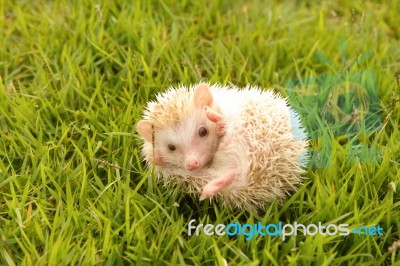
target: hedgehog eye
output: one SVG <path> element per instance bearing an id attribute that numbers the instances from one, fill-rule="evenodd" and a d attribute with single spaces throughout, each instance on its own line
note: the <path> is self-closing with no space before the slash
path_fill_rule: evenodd
<path id="1" fill-rule="evenodd" d="M 168 144 L 168 148 L 170 151 L 174 151 L 176 148 L 174 145 L 170 144 Z"/>
<path id="2" fill-rule="evenodd" d="M 207 129 L 205 127 L 201 127 L 199 130 L 199 136 L 202 137 L 206 136 L 208 133 Z"/>

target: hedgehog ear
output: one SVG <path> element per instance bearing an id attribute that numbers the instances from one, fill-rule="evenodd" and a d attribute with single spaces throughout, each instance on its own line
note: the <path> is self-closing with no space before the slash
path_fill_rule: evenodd
<path id="1" fill-rule="evenodd" d="M 206 106 L 210 107 L 211 106 L 213 101 L 212 94 L 210 88 L 207 84 L 203 83 L 201 83 L 195 88 L 194 93 L 194 103 L 196 107 L 202 107 Z"/>
<path id="2" fill-rule="evenodd" d="M 136 127 L 136 129 L 140 136 L 148 142 L 152 142 L 153 134 L 153 125 L 150 121 L 146 120 L 140 120 Z"/>

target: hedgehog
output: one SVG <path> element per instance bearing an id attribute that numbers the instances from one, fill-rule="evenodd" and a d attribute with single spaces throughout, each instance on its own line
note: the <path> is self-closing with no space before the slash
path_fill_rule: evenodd
<path id="1" fill-rule="evenodd" d="M 231 209 L 250 210 L 259 210 L 277 198 L 281 202 L 295 190 L 304 178 L 305 168 L 308 158 L 308 139 L 298 114 L 288 105 L 287 99 L 272 90 L 262 90 L 258 87 L 249 85 L 243 88 L 204 83 L 191 86 L 171 87 L 164 92 L 157 95 L 155 101 L 150 101 L 144 110 L 142 119 L 137 124 L 136 129 L 143 141 L 141 152 L 148 167 L 154 167 L 158 180 L 163 180 L 166 185 L 170 184 L 181 185 L 186 192 L 202 200 L 208 199 Z"/>

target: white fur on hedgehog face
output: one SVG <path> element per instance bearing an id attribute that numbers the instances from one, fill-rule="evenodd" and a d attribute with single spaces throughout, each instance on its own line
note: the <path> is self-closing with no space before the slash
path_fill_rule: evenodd
<path id="1" fill-rule="evenodd" d="M 183 120 L 178 122 L 173 126 L 162 129 L 155 133 L 155 144 L 156 150 L 160 153 L 163 162 L 165 166 L 178 168 L 181 170 L 193 171 L 200 170 L 210 162 L 218 146 L 218 137 L 216 133 L 216 125 L 207 119 L 204 109 L 202 108 L 196 110 L 194 114 Z"/>

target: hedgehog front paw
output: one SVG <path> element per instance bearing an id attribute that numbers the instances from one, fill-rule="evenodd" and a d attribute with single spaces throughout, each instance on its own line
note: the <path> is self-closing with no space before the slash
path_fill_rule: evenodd
<path id="1" fill-rule="evenodd" d="M 216 123 L 216 132 L 218 136 L 223 136 L 221 135 L 225 134 L 226 129 L 225 128 L 225 123 L 223 119 L 223 115 L 215 111 L 208 108 L 206 110 L 206 115 L 209 120 L 215 123 Z"/>
<path id="2" fill-rule="evenodd" d="M 230 185 L 234 180 L 236 176 L 236 170 L 232 170 L 229 172 L 224 176 L 220 178 L 215 179 L 206 184 L 203 189 L 202 193 L 200 197 L 200 201 L 205 200 L 203 199 L 209 198 L 220 192 Z"/>

